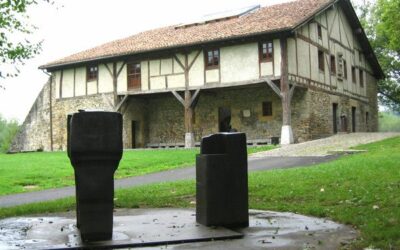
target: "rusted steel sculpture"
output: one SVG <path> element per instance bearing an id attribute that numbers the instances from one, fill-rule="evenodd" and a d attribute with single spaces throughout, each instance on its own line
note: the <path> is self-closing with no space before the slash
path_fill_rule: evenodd
<path id="1" fill-rule="evenodd" d="M 196 157 L 196 219 L 198 223 L 208 226 L 243 227 L 247 227 L 249 223 L 248 204 L 248 169 L 246 139 L 245 133 L 219 133 L 202 138 L 200 154 Z"/>

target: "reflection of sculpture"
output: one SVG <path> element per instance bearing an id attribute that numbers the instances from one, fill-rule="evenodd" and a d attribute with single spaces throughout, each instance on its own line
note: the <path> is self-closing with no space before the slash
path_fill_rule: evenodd
<path id="1" fill-rule="evenodd" d="M 343 115 L 340 116 L 341 128 L 341 132 L 347 132 L 347 116 L 343 114 Z"/>
<path id="2" fill-rule="evenodd" d="M 89 241 L 108 240 L 112 239 L 114 184 L 113 175 L 118 166 L 120 160 L 122 156 L 122 114 L 111 112 L 80 112 L 68 116 L 68 155 L 75 170 L 77 226 L 80 230 L 81 236 L 83 241 Z"/>
<path id="3" fill-rule="evenodd" d="M 246 136 L 244 133 L 219 133 L 202 138 L 200 154 L 196 157 L 196 218 L 198 223 L 208 226 L 248 227 L 248 190 L 247 167 L 247 159 Z"/>

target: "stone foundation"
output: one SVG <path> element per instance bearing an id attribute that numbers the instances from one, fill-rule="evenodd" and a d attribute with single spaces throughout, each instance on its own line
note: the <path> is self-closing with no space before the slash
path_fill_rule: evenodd
<path id="1" fill-rule="evenodd" d="M 280 98 L 265 84 L 259 84 L 238 88 L 226 88 L 201 90 L 193 116 L 194 139 L 198 143 L 202 137 L 219 131 L 219 108 L 229 109 L 231 113 L 231 126 L 234 130 L 246 133 L 247 139 L 266 141 L 272 137 L 280 137 L 282 125 L 282 110 Z M 352 132 L 352 107 L 356 107 L 356 132 L 376 131 L 378 126 L 377 120 L 378 116 L 374 84 L 368 84 L 367 92 L 370 104 L 342 95 L 335 95 L 310 89 L 296 88 L 294 94 L 292 102 L 292 127 L 295 143 L 328 136 L 333 134 L 333 103 L 338 103 L 337 116 L 337 126 L 339 132 L 341 127 L 340 115 L 346 116 L 348 125 L 346 132 Z M 65 150 L 67 141 L 66 120 L 67 114 L 76 112 L 80 109 L 97 109 L 113 111 L 113 97 L 112 93 L 61 99 L 50 98 L 50 85 L 54 94 L 55 89 L 54 85 L 49 82 L 43 88 L 27 117 L 12 145 L 11 151 Z M 143 147 L 154 145 L 185 145 L 184 110 L 183 106 L 171 92 L 129 97 L 120 110 L 124 118 L 123 130 L 124 148 Z M 262 102 L 272 102 L 272 116 L 263 116 L 262 109 Z"/>

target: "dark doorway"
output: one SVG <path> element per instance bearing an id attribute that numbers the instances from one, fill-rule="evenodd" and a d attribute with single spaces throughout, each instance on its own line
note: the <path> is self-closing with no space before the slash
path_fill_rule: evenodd
<path id="1" fill-rule="evenodd" d="M 352 132 L 356 132 L 356 107 L 352 107 Z"/>
<path id="2" fill-rule="evenodd" d="M 219 128 L 219 132 L 230 132 L 231 130 L 231 112 L 230 108 L 222 107 L 220 107 L 218 111 Z"/>
<path id="3" fill-rule="evenodd" d="M 341 124 L 341 132 L 348 132 L 347 129 L 347 117 L 344 115 L 343 114 L 340 118 Z"/>
<path id="4" fill-rule="evenodd" d="M 131 125 L 132 142 L 131 142 L 132 144 L 132 148 L 136 148 L 137 147 L 136 142 L 136 135 L 137 121 L 133 121 L 132 120 Z"/>
<path id="5" fill-rule="evenodd" d="M 369 132 L 369 112 L 366 112 L 365 121 L 366 128 L 366 132 Z"/>
<path id="6" fill-rule="evenodd" d="M 333 132 L 335 135 L 338 131 L 337 124 L 337 113 L 338 105 L 337 103 L 333 103 L 332 105 L 333 117 L 332 116 L 333 120 L 332 119 L 333 123 Z"/>

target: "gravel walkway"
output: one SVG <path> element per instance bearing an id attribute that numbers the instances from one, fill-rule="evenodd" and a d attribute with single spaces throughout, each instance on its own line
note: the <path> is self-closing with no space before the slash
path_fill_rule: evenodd
<path id="1" fill-rule="evenodd" d="M 326 138 L 310 141 L 302 143 L 283 146 L 279 148 L 272 150 L 264 152 L 260 152 L 252 155 L 251 158 L 259 158 L 271 156 L 325 156 L 331 154 L 328 152 L 332 151 L 345 150 L 360 144 L 365 144 L 385 139 L 391 137 L 400 136 L 400 133 L 350 133 L 348 134 L 339 134 Z"/>

